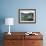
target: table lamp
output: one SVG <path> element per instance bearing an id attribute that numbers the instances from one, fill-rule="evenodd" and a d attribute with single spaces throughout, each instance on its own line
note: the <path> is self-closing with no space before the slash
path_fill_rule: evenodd
<path id="1" fill-rule="evenodd" d="M 14 19 L 12 18 L 5 18 L 5 25 L 9 25 L 9 29 L 8 34 L 11 35 L 10 30 L 10 26 L 13 25 L 14 25 Z"/>

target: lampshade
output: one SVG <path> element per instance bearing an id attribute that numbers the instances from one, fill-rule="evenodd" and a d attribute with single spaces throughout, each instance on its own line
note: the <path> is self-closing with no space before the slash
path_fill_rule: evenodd
<path id="1" fill-rule="evenodd" d="M 12 18 L 5 18 L 5 25 L 13 25 L 14 23 L 14 19 Z"/>

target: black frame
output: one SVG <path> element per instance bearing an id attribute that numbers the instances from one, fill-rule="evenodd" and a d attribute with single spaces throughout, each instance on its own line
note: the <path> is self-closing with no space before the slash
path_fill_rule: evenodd
<path id="1" fill-rule="evenodd" d="M 20 9 L 19 8 L 18 13 L 19 17 L 18 15 L 19 19 L 18 22 L 21 23 L 36 23 L 36 9 Z M 24 18 L 26 16 L 27 18 L 25 19 L 21 19 Z M 29 18 L 30 16 L 30 20 Z M 24 12 L 25 12 L 25 13 L 24 14 Z M 27 17 L 27 16 L 28 16 L 29 17 Z M 32 17 L 32 18 L 31 19 L 31 17 Z"/>

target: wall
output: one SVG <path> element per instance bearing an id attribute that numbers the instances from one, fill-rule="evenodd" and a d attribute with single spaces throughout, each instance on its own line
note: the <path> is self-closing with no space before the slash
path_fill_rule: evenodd
<path id="1" fill-rule="evenodd" d="M 23 32 L 27 31 L 32 32 L 30 31 L 34 32 L 38 31 L 36 32 L 42 32 L 44 36 L 45 36 L 46 36 L 46 0 L 0 0 L 0 18 L 12 17 L 16 20 L 14 20 L 15 22 L 14 26 L 11 26 L 11 30 L 12 32 L 16 31 L 14 32 L 20 32 L 18 31 Z M 36 24 L 19 24 L 18 21 L 18 9 L 22 9 L 23 8 L 36 9 Z M 2 24 L 1 22 L 0 27 L 0 31 L 3 32 L 8 32 L 8 25 L 7 27 L 4 23 Z M 46 42 L 44 41 L 45 45 L 44 43 L 44 46 L 46 45 Z M 46 38 L 46 37 L 43 39 L 45 39 L 46 40 L 45 38 Z"/>
<path id="2" fill-rule="evenodd" d="M 45 1 L 39 0 L 26 0 L 28 1 L 24 0 L 1 0 L 1 15 L 0 16 L 9 17 L 13 17 L 15 20 L 15 24 L 11 29 L 12 31 L 41 31 L 42 33 L 43 29 L 45 32 L 46 28 L 45 29 L 46 25 L 45 27 L 46 22 L 45 20 L 46 18 L 46 5 L 45 7 L 46 1 L 44 0 Z M 30 8 L 35 9 L 36 9 L 36 24 L 19 24 L 18 21 L 18 9 L 20 8 L 27 8 L 32 9 Z M 2 32 L 9 31 L 6 29 L 9 28 L 5 25 L 3 25 L 2 28 Z M 14 29 L 12 29 L 13 28 L 14 26 Z M 7 27 L 8 28 L 6 28 L 6 27 Z M 23 30 L 23 28 L 24 28 L 24 29 Z"/>

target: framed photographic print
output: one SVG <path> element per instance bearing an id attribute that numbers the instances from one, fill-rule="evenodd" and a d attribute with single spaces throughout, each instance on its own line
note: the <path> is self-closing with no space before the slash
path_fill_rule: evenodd
<path id="1" fill-rule="evenodd" d="M 36 23 L 36 9 L 19 9 L 19 23 Z"/>

